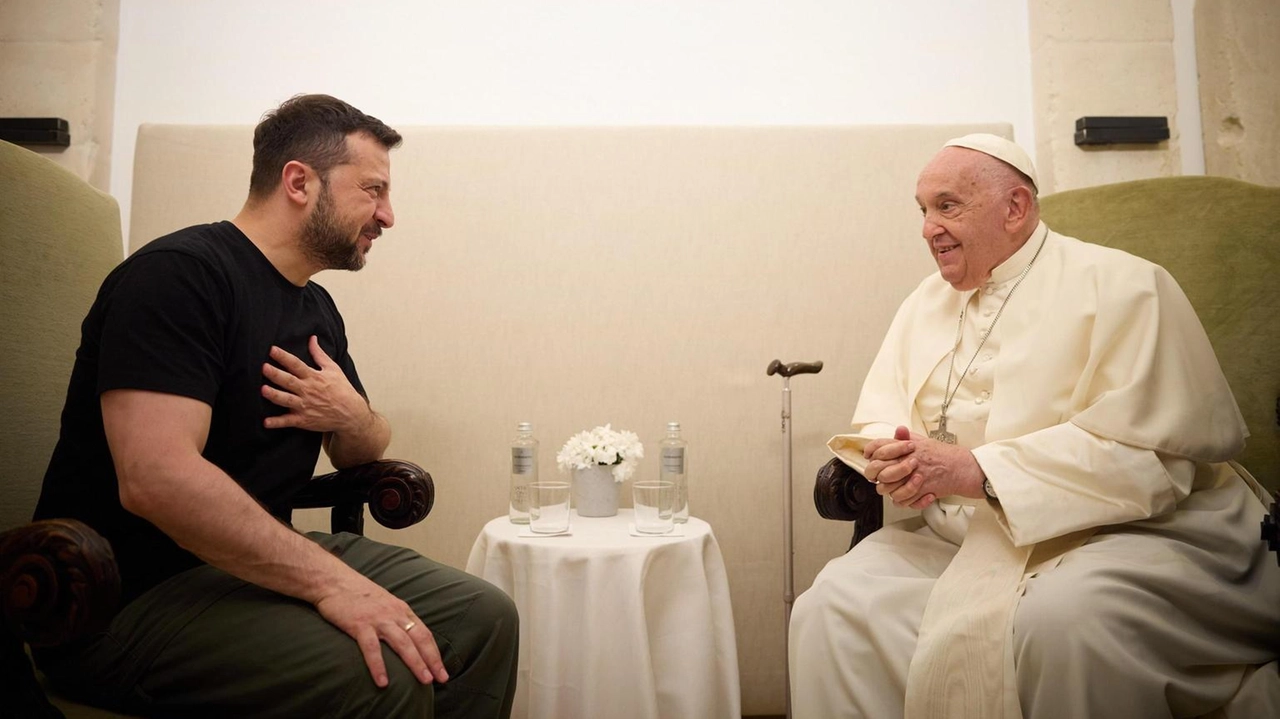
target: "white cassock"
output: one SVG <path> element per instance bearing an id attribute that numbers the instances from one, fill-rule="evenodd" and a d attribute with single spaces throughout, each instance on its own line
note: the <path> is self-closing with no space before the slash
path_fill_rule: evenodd
<path id="1" fill-rule="evenodd" d="M 903 425 L 922 435 L 937 427 L 961 310 L 966 308 L 951 384 L 964 373 L 948 413 L 948 429 L 975 454 L 1000 502 L 943 497 L 919 516 L 887 525 L 826 566 L 794 606 L 790 632 L 793 714 L 797 719 L 966 717 L 977 719 L 1201 716 L 1233 699 L 1231 716 L 1280 717 L 1280 570 L 1258 536 L 1267 494 L 1247 472 L 1231 462 L 1248 433 L 1202 327 L 1180 288 L 1164 269 L 1132 255 L 1052 233 L 1042 222 L 1028 242 L 975 291 L 958 293 L 935 273 L 903 302 L 867 378 L 848 434 L 831 438 L 830 449 L 854 469 L 865 468 L 861 447 Z M 1039 249 L 1040 253 L 1013 297 L 1009 292 Z"/>

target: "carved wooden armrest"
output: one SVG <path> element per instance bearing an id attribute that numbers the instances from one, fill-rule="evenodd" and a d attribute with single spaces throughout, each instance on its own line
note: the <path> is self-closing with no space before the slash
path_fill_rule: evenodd
<path id="1" fill-rule="evenodd" d="M 1272 494 L 1274 500 L 1270 506 L 1269 514 L 1264 515 L 1261 525 L 1261 539 L 1265 541 L 1269 549 L 1277 553 L 1277 562 L 1280 563 L 1280 492 L 1276 492 Z"/>
<path id="2" fill-rule="evenodd" d="M 0 609 L 3 613 L 4 631 L 35 647 L 60 645 L 105 628 L 118 608 L 120 593 L 119 573 L 110 544 L 95 531 L 77 520 L 54 519 L 34 522 L 0 534 Z"/>
<path id="3" fill-rule="evenodd" d="M 875 490 L 875 485 L 865 480 L 863 476 L 837 458 L 833 458 L 818 471 L 814 491 L 814 502 L 820 516 L 827 519 L 855 522 L 855 532 L 851 547 L 883 525 L 883 499 Z"/>
<path id="4" fill-rule="evenodd" d="M 434 484 L 430 474 L 416 464 L 398 460 L 381 460 L 314 477 L 292 502 L 294 509 L 332 507 L 332 531 L 363 534 L 363 506 L 367 504 L 374 519 L 381 525 L 397 530 L 421 522 L 430 512 L 434 503 Z"/>

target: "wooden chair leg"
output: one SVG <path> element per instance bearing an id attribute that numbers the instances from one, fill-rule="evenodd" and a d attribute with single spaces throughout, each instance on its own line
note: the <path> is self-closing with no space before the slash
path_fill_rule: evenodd
<path id="1" fill-rule="evenodd" d="M 342 503 L 334 506 L 331 511 L 331 532 L 335 533 L 346 532 L 363 536 L 364 522 L 364 503 Z"/>

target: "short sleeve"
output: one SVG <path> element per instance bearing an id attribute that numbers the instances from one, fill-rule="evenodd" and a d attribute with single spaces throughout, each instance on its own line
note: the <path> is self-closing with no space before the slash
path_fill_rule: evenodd
<path id="1" fill-rule="evenodd" d="M 219 390 L 226 361 L 224 352 L 228 321 L 235 313 L 228 287 L 205 261 L 178 251 L 155 251 L 136 256 L 122 266 L 103 312 L 97 388 L 99 394 L 116 389 L 137 389 L 181 395 L 213 405 Z"/>
<path id="2" fill-rule="evenodd" d="M 356 391 L 368 401 L 369 397 L 359 377 L 353 360 L 349 354 L 344 352 L 341 358 L 336 361 Z"/>

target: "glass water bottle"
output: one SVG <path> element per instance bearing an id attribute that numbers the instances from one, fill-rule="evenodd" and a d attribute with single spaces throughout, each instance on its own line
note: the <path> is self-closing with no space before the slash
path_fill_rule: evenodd
<path id="1" fill-rule="evenodd" d="M 686 523 L 689 517 L 687 473 L 687 442 L 680 436 L 680 424 L 676 422 L 667 422 L 667 435 L 662 441 L 660 447 L 660 480 L 673 482 L 675 493 L 673 516 L 676 523 Z"/>
<path id="2" fill-rule="evenodd" d="M 530 520 L 529 507 L 531 484 L 538 479 L 538 442 L 532 435 L 533 428 L 531 422 L 520 422 L 517 427 L 517 435 L 511 445 L 511 463 L 509 497 L 509 520 L 515 524 L 528 524 Z"/>

